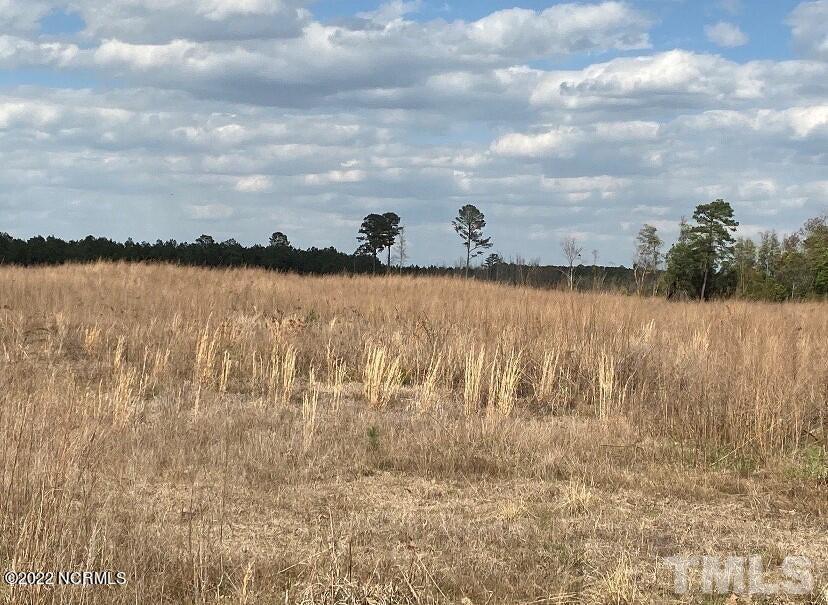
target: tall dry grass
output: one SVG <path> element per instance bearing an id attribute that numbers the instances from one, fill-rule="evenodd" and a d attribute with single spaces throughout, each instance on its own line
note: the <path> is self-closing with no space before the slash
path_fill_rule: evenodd
<path id="1" fill-rule="evenodd" d="M 121 569 L 130 573 L 128 588 L 74 594 L 77 602 L 221 602 L 228 595 L 245 602 L 255 597 L 314 602 L 348 589 L 354 574 L 330 572 L 344 557 L 332 531 L 310 559 L 293 560 L 286 548 L 263 564 L 240 544 L 231 515 L 230 486 L 277 490 L 373 466 L 432 476 L 509 475 L 554 476 L 561 471 L 547 448 L 554 426 L 541 423 L 548 417 L 629 427 L 634 437 L 688 445 L 701 466 L 749 455 L 760 461 L 772 460 L 825 436 L 828 389 L 828 311 L 820 304 L 769 305 L 734 301 L 701 305 L 609 295 L 550 292 L 451 279 L 339 277 L 309 278 L 250 270 L 206 271 L 165 266 L 96 264 L 36 269 L 0 267 L 0 560 L 5 567 Z M 398 593 L 398 603 L 446 596 L 427 564 L 420 560 L 407 571 L 387 574 L 394 582 L 375 586 L 375 594 Z M 67 592 L 41 590 L 37 599 L 61 601 Z M 0 587 L 0 598 L 16 603 L 23 593 Z"/>

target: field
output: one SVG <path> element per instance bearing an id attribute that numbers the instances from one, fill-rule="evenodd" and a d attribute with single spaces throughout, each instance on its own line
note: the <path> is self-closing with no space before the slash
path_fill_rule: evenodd
<path id="1" fill-rule="evenodd" d="M 736 603 L 733 595 L 703 595 L 696 581 L 687 595 L 674 594 L 672 570 L 660 558 L 675 555 L 760 555 L 771 574 L 789 554 L 811 559 L 815 587 L 804 596 L 772 596 L 772 601 L 824 603 L 828 579 L 828 307 L 819 304 L 681 303 L 597 293 L 550 292 L 453 279 L 340 277 L 314 278 L 246 270 L 225 271 L 142 265 L 95 264 L 49 268 L 0 268 L 0 570 L 124 570 L 126 585 L 95 588 L 0 586 L 0 602 L 133 603 Z"/>

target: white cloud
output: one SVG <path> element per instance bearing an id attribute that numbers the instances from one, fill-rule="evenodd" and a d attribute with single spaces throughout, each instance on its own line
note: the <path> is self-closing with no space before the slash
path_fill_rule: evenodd
<path id="1" fill-rule="evenodd" d="M 828 61 L 828 0 L 814 0 L 800 3 L 789 17 L 787 22 L 791 26 L 794 42 L 798 48 L 808 56 Z"/>
<path id="2" fill-rule="evenodd" d="M 572 127 L 562 127 L 537 134 L 529 134 L 513 133 L 503 136 L 492 144 L 492 151 L 499 155 L 515 157 L 530 157 L 549 156 L 566 157 L 572 155 L 572 148 L 583 138 L 583 131 Z"/>
<path id="3" fill-rule="evenodd" d="M 23 2 L 16 0 L 0 0 L 0 31 L 23 33 L 38 30 L 40 19 L 49 13 L 53 7 L 53 2 L 46 0 L 28 0 Z"/>
<path id="4" fill-rule="evenodd" d="M 542 177 L 541 182 L 542 189 L 546 191 L 554 191 L 572 193 L 599 192 L 600 194 L 612 193 L 630 186 L 632 183 L 630 179 L 605 175 L 598 176 L 559 178 L 552 178 Z"/>
<path id="5" fill-rule="evenodd" d="M 759 179 L 746 181 L 741 183 L 738 188 L 738 195 L 740 199 L 750 199 L 754 200 L 761 199 L 770 199 L 778 194 L 778 185 L 774 179 Z"/>
<path id="6" fill-rule="evenodd" d="M 749 133 L 762 134 L 766 136 L 781 137 L 786 141 L 825 138 L 828 134 L 828 105 L 793 107 L 782 110 L 773 110 L 763 109 L 742 111 L 724 110 L 712 110 L 693 116 L 685 116 L 676 121 L 682 125 L 696 130 L 711 131 L 727 131 L 744 136 Z"/>
<path id="7" fill-rule="evenodd" d="M 332 245 L 352 251 L 360 218 L 369 212 L 394 210 L 411 229 L 416 262 L 449 261 L 457 249 L 448 223 L 455 209 L 472 200 L 486 212 L 491 234 L 502 253 L 553 261 L 559 234 L 575 231 L 599 248 L 604 261 L 627 262 L 637 223 L 647 221 L 674 236 L 676 221 L 700 201 L 720 195 L 735 202 L 743 223 L 789 229 L 828 207 L 825 167 L 828 162 L 828 64 L 823 53 L 822 2 L 804 2 L 789 18 L 794 39 L 807 60 L 739 62 L 686 50 L 647 52 L 649 19 L 629 3 L 556 4 L 545 10 L 507 9 L 473 21 L 413 20 L 418 2 L 395 0 L 372 12 L 326 24 L 313 19 L 304 0 L 114 0 L 73 0 L 70 7 L 88 22 L 82 34 L 50 37 L 37 33 L 37 20 L 52 9 L 49 4 L 0 2 L 0 68 L 40 67 L 69 81 L 75 67 L 95 78 L 95 88 L 7 86 L 0 95 L 0 208 L 6 229 L 21 236 L 46 231 L 69 237 L 94 232 L 118 237 L 191 239 L 208 230 L 217 238 L 259 243 L 279 227 L 298 245 Z M 549 69 L 561 57 L 575 54 L 582 69 Z"/>
<path id="8" fill-rule="evenodd" d="M 22 38 L 6 35 L 0 35 L 0 66 L 9 69 L 30 66 L 47 66 L 62 67 L 70 64 L 80 55 L 77 45 L 55 42 L 38 43 Z"/>
<path id="9" fill-rule="evenodd" d="M 784 126 L 788 126 L 799 138 L 808 138 L 818 133 L 824 138 L 828 138 L 828 104 L 823 106 L 790 108 L 779 115 L 770 118 L 771 121 L 781 121 Z M 768 117 L 773 114 L 763 112 L 759 115 L 763 117 Z"/>
<path id="10" fill-rule="evenodd" d="M 754 103 L 785 103 L 810 97 L 824 100 L 828 86 L 819 83 L 828 80 L 828 64 L 800 61 L 775 62 L 757 61 L 739 64 L 714 55 L 698 54 L 680 49 L 647 56 L 614 59 L 605 63 L 593 64 L 579 71 L 551 71 L 542 76 L 531 97 L 532 104 L 539 107 L 554 107 L 570 110 L 597 108 L 653 108 L 679 110 L 702 107 L 727 106 L 742 106 Z"/>
<path id="11" fill-rule="evenodd" d="M 362 12 L 357 14 L 358 17 L 376 22 L 384 25 L 400 19 L 406 15 L 420 10 L 422 4 L 422 0 L 412 0 L 408 1 L 402 0 L 392 0 L 392 1 L 384 3 L 375 11 Z"/>
<path id="12" fill-rule="evenodd" d="M 295 37 L 301 34 L 302 29 L 310 20 L 310 14 L 305 7 L 307 0 L 106 0 L 72 0 L 70 5 L 86 22 L 85 35 L 89 38 L 112 38 L 130 42 L 164 43 L 178 39 L 203 40 L 241 40 L 259 38 Z"/>
<path id="13" fill-rule="evenodd" d="M 705 27 L 705 33 L 708 40 L 719 46 L 727 48 L 742 46 L 748 43 L 749 39 L 747 35 L 736 25 L 728 22 L 720 22 Z"/>
<path id="14" fill-rule="evenodd" d="M 649 48 L 649 39 L 645 29 L 649 26 L 649 20 L 623 3 L 611 1 L 593 5 L 573 4 L 562 4 L 550 7 L 539 13 L 532 10 L 516 8 L 498 11 L 468 25 L 466 35 L 471 42 L 483 51 L 514 56 L 532 57 L 553 54 L 566 54 L 576 50 L 611 48 L 622 50 Z"/>
<path id="15" fill-rule="evenodd" d="M 265 191 L 271 188 L 273 184 L 272 180 L 270 177 L 262 175 L 251 175 L 245 177 L 239 178 L 236 183 L 235 188 L 238 191 L 248 193 L 256 193 Z"/>
<path id="16" fill-rule="evenodd" d="M 650 105 L 668 99 L 670 103 L 691 104 L 705 98 L 722 94 L 761 97 L 760 82 L 736 77 L 739 67 L 720 58 L 707 55 L 701 55 L 679 50 L 675 50 L 650 56 L 615 59 L 606 63 L 593 64 L 580 71 L 566 72 L 550 72 L 540 83 L 532 96 L 532 102 L 536 105 L 550 105 L 573 109 L 590 106 L 609 105 Z"/>
<path id="17" fill-rule="evenodd" d="M 402 91 L 422 89 L 431 77 L 452 73 L 473 79 L 475 74 L 488 73 L 494 68 L 509 68 L 526 61 L 581 52 L 648 47 L 648 21 L 641 13 L 620 2 L 609 1 L 598 4 L 560 4 L 540 12 L 522 9 L 501 10 L 474 22 L 436 20 L 424 23 L 406 20 L 401 16 L 365 27 L 307 22 L 299 35 L 284 38 L 208 39 L 183 35 L 174 40 L 158 41 L 156 36 L 109 34 L 94 52 L 95 64 L 114 73 L 160 86 L 185 89 L 201 96 L 252 102 L 259 104 L 300 106 L 348 93 L 363 92 L 362 104 L 394 104 L 402 95 L 401 104 L 406 102 Z M 403 12 L 411 6 L 403 4 L 389 6 Z"/>
<path id="18" fill-rule="evenodd" d="M 305 183 L 309 185 L 323 185 L 347 183 L 357 183 L 366 180 L 366 172 L 358 169 L 351 169 L 349 170 L 333 170 L 323 174 L 309 174 L 305 176 Z"/>
<path id="19" fill-rule="evenodd" d="M 536 158 L 545 156 L 564 158 L 573 157 L 577 151 L 587 145 L 602 145 L 608 143 L 624 144 L 655 140 L 658 136 L 660 127 L 658 123 L 642 121 L 632 121 L 628 122 L 598 122 L 584 128 L 569 126 L 556 127 L 550 130 L 534 134 L 511 133 L 497 139 L 491 146 L 491 152 L 502 156 Z"/>

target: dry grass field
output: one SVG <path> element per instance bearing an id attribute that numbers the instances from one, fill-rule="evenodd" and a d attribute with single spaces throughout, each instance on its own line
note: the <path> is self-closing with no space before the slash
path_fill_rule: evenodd
<path id="1" fill-rule="evenodd" d="M 0 266 L 0 570 L 123 570 L 127 585 L 97 588 L 0 586 L 0 602 L 121 603 L 748 603 L 730 595 L 674 594 L 672 572 L 659 558 L 679 554 L 760 554 L 771 568 L 787 555 L 808 556 L 814 564 L 815 589 L 795 602 L 823 603 L 828 576 L 828 468 L 825 448 L 828 419 L 828 306 L 816 304 L 767 305 L 739 302 L 692 304 L 612 295 L 551 292 L 451 279 L 304 277 L 253 270 L 212 271 L 164 266 L 99 264 L 31 269 Z"/>

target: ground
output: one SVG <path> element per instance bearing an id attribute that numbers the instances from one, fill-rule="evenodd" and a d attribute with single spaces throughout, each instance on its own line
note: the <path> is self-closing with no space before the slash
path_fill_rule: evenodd
<path id="1" fill-rule="evenodd" d="M 37 269 L 0 268 L 0 570 L 104 569 L 126 571 L 126 585 L 95 588 L 0 586 L 4 602 L 147 603 L 729 603 L 761 601 L 760 595 L 705 594 L 697 572 L 686 594 L 676 594 L 669 556 L 761 556 L 767 582 L 779 582 L 786 557 L 807 557 L 812 582 L 803 596 L 774 591 L 765 602 L 825 603 L 828 580 L 828 472 L 825 452 L 828 316 L 824 305 L 691 304 L 607 294 L 550 292 L 447 279 L 365 278 L 305 278 L 249 270 L 213 271 L 160 266 L 98 264 Z"/>

